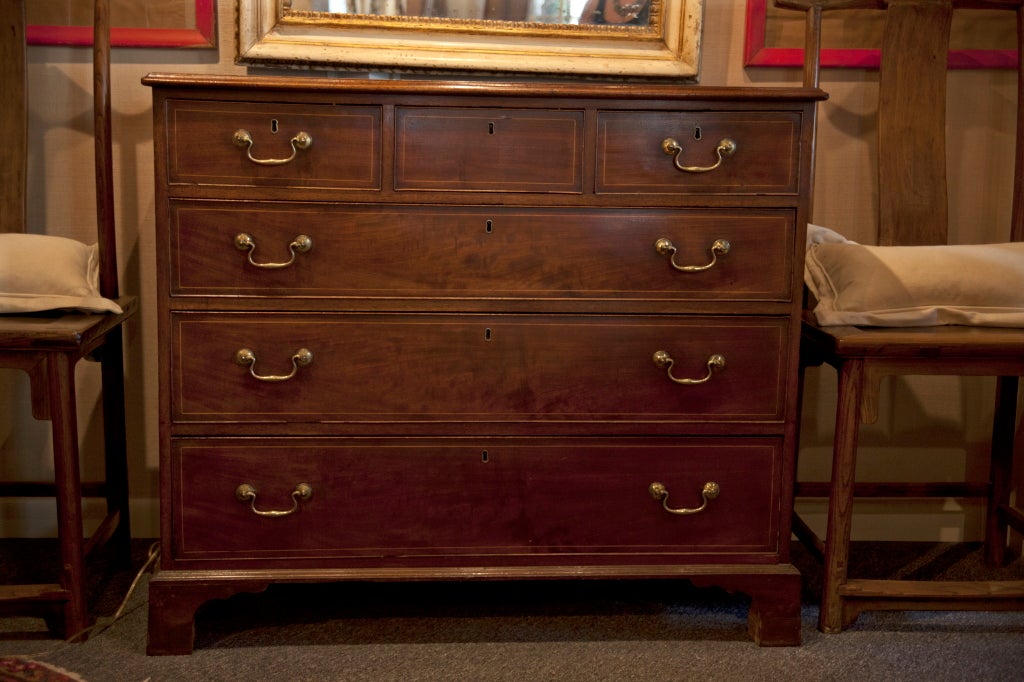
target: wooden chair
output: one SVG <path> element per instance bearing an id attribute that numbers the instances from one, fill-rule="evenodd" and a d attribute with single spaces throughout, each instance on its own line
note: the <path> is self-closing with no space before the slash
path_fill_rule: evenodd
<path id="1" fill-rule="evenodd" d="M 94 81 L 95 115 L 95 153 L 99 252 L 101 261 L 100 294 L 117 302 L 124 312 L 100 314 L 64 311 L 22 315 L 0 315 L 0 367 L 21 369 L 29 373 L 33 417 L 51 421 L 55 482 L 0 482 L 0 497 L 56 497 L 60 554 L 59 584 L 0 585 L 0 612 L 42 614 L 56 631 L 67 639 L 79 636 L 89 627 L 84 558 L 108 540 L 119 561 L 130 564 L 130 542 L 124 400 L 122 325 L 137 310 L 135 297 L 119 297 L 116 260 L 111 151 L 109 10 L 107 0 L 95 2 Z M 0 232 L 26 232 L 27 102 L 24 0 L 0 0 L 0 72 L 4 102 L 1 124 L 4 142 L 0 149 Z M 83 358 L 101 362 L 106 481 L 102 483 L 84 483 L 80 480 L 79 437 L 76 413 L 75 366 Z M 83 536 L 82 496 L 106 497 L 107 516 L 87 541 Z"/>
<path id="2" fill-rule="evenodd" d="M 808 310 L 802 329 L 802 367 L 830 364 L 838 373 L 838 391 L 831 482 L 796 482 L 795 495 L 828 498 L 827 528 L 824 542 L 798 517 L 793 520 L 796 536 L 821 556 L 825 568 L 819 629 L 836 633 L 854 622 L 861 611 L 938 609 L 992 610 L 1024 608 L 1024 581 L 926 581 L 849 579 L 847 575 L 854 496 L 897 497 L 978 497 L 986 499 L 986 562 L 1002 565 L 1008 542 L 1008 526 L 1024 531 L 1024 513 L 1010 506 L 1018 377 L 1024 373 L 1024 329 L 969 326 L 893 327 L 820 326 Z M 1022 0 L 776 0 L 779 6 L 807 11 L 805 85 L 818 87 L 821 13 L 831 9 L 885 9 L 879 108 L 879 245 L 942 244 L 946 242 L 945 116 L 948 39 L 953 8 L 980 8 L 1016 10 L 1019 54 L 1024 30 Z M 879 381 L 886 375 L 998 376 L 989 478 L 985 481 L 960 484 L 874 484 L 854 482 L 859 426 L 877 419 Z M 1016 165 L 1012 203 L 1012 224 L 1005 234 L 1010 241 L 1024 241 L 1024 84 L 1018 77 Z M 899 122 L 913 121 L 910 131 Z"/>

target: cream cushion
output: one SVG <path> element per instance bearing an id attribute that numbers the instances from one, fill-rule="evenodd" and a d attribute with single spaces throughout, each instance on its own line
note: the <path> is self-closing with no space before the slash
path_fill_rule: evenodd
<path id="1" fill-rule="evenodd" d="M 76 309 L 94 312 L 122 312 L 117 303 L 100 295 L 98 287 L 99 273 L 98 250 L 97 245 L 86 245 L 75 240 L 53 236 L 16 233 L 0 234 L 0 313 L 25 313 L 59 309 Z"/>
<path id="2" fill-rule="evenodd" d="M 813 311 L 819 325 L 912 326 L 958 325 L 1024 327 L 1024 242 L 970 245 L 916 246 L 870 246 L 858 244 L 827 228 L 809 224 L 804 282 L 818 302 Z"/>

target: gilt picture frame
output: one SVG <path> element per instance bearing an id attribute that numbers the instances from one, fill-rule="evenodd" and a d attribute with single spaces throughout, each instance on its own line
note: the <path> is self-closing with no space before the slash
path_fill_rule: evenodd
<path id="1" fill-rule="evenodd" d="M 111 27 L 111 44 L 115 47 L 170 48 L 186 47 L 191 48 L 215 48 L 217 44 L 216 21 L 216 0 L 192 0 L 194 4 L 194 22 L 184 22 L 179 26 L 148 27 L 144 26 L 120 26 L 116 24 Z M 92 44 L 92 25 L 34 24 L 30 22 L 26 29 L 26 39 L 29 45 L 57 45 L 84 46 Z M 147 0 L 132 0 L 144 4 Z"/>
<path id="2" fill-rule="evenodd" d="M 771 0 L 747 0 L 745 22 L 744 64 L 748 67 L 801 67 L 803 63 L 803 40 L 773 38 L 778 32 L 774 23 L 778 21 L 778 13 L 770 11 Z M 959 48 L 954 45 L 949 54 L 949 69 L 1016 68 L 1018 57 L 1015 49 L 992 49 L 968 46 Z M 875 47 L 866 46 L 878 36 L 865 36 L 865 46 L 829 47 L 826 42 L 821 53 L 822 67 L 878 69 L 880 61 L 880 51 Z M 803 22 L 799 12 L 792 11 L 796 21 Z"/>

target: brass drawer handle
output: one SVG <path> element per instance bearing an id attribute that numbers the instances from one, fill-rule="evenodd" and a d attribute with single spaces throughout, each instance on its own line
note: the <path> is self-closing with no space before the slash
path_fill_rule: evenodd
<path id="1" fill-rule="evenodd" d="M 662 150 L 667 155 L 673 155 L 673 161 L 675 168 L 682 172 L 693 173 L 702 173 L 712 171 L 720 167 L 723 162 L 725 157 L 730 156 L 737 150 L 737 143 L 731 139 L 727 138 L 722 139 L 716 148 L 717 162 L 710 166 L 685 166 L 680 164 L 680 156 L 684 148 L 673 138 L 666 138 L 662 143 Z"/>
<path id="2" fill-rule="evenodd" d="M 248 251 L 248 262 L 255 267 L 263 269 L 278 269 L 290 266 L 294 263 L 298 253 L 304 253 L 309 252 L 312 248 L 312 239 L 306 235 L 298 235 L 289 245 L 289 250 L 291 254 L 291 258 L 285 262 L 263 263 L 258 263 L 253 260 L 253 256 L 256 246 L 255 241 L 252 236 L 246 233 L 240 233 L 235 238 L 234 242 L 237 249 L 243 251 Z"/>
<path id="3" fill-rule="evenodd" d="M 299 483 L 291 493 L 293 504 L 290 510 L 260 510 L 256 508 L 256 488 L 250 484 L 244 483 L 236 488 L 235 495 L 237 500 L 242 503 L 249 502 L 253 513 L 262 517 L 279 517 L 291 515 L 297 511 L 300 500 L 309 500 L 313 493 L 312 487 L 305 483 Z"/>
<path id="4" fill-rule="evenodd" d="M 704 511 L 707 507 L 710 500 L 717 499 L 720 493 L 720 486 L 715 482 L 706 482 L 701 491 L 703 502 L 700 507 L 694 508 L 672 508 L 668 506 L 668 499 L 669 493 L 665 485 L 659 482 L 652 482 L 648 489 L 652 497 L 656 500 L 660 500 L 664 509 L 670 513 L 680 515 L 691 515 Z"/>
<path id="5" fill-rule="evenodd" d="M 678 378 L 672 375 L 671 371 L 674 360 L 666 351 L 658 350 L 653 355 L 653 359 L 654 363 L 657 367 L 666 369 L 667 376 L 675 383 L 686 385 L 693 385 L 706 383 L 710 380 L 714 372 L 724 369 L 726 365 L 726 360 L 724 356 L 720 354 L 713 354 L 708 358 L 706 364 L 708 372 L 704 377 L 697 379 Z"/>
<path id="6" fill-rule="evenodd" d="M 677 247 L 667 238 L 660 238 L 655 243 L 655 250 L 661 255 L 666 255 L 670 256 L 670 263 L 674 269 L 684 272 L 698 272 L 707 270 L 715 266 L 717 262 L 718 256 L 728 254 L 731 248 L 730 242 L 724 239 L 717 239 L 713 241 L 710 248 L 711 254 L 711 258 L 710 262 L 704 265 L 680 265 L 676 263 L 675 258 Z"/>
<path id="7" fill-rule="evenodd" d="M 248 365 L 251 376 L 260 381 L 269 382 L 282 382 L 292 379 L 296 374 L 300 367 L 306 367 L 312 364 L 313 360 L 313 356 L 312 352 L 304 348 L 300 348 L 291 358 L 293 367 L 291 372 L 287 375 L 258 375 L 255 371 L 256 356 L 254 352 L 247 348 L 242 348 L 237 351 L 235 355 L 235 362 L 240 365 Z"/>
<path id="8" fill-rule="evenodd" d="M 297 154 L 300 149 L 304 150 L 310 148 L 313 142 L 311 135 L 305 132 L 298 132 L 290 141 L 293 152 L 288 158 L 278 159 L 258 159 L 252 156 L 252 147 L 254 142 L 251 134 L 246 129 L 237 129 L 232 136 L 232 140 L 235 145 L 241 147 L 246 147 L 246 153 L 249 160 L 254 163 L 261 165 L 281 165 L 286 164 L 294 160 Z"/>

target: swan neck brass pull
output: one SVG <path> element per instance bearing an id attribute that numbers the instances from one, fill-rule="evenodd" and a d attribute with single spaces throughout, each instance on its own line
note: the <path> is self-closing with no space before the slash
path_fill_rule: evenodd
<path id="1" fill-rule="evenodd" d="M 256 488 L 249 483 L 243 483 L 236 488 L 235 495 L 238 501 L 244 503 L 249 502 L 252 512 L 258 516 L 274 518 L 291 515 L 297 511 L 300 500 L 304 501 L 310 499 L 313 493 L 312 487 L 306 483 L 301 483 L 297 485 L 290 495 L 293 501 L 292 507 L 287 510 L 261 510 L 256 508 Z"/>
<path id="2" fill-rule="evenodd" d="M 305 150 L 311 147 L 313 141 L 311 135 L 305 132 L 300 132 L 290 139 L 292 154 L 286 158 L 279 158 L 259 159 L 252 156 L 252 147 L 254 142 L 251 134 L 246 129 L 237 129 L 232 136 L 232 142 L 237 146 L 246 148 L 246 154 L 249 160 L 254 163 L 267 166 L 288 164 L 295 159 L 299 149 Z"/>
<path id="3" fill-rule="evenodd" d="M 301 348 L 291 357 L 292 367 L 292 371 L 287 375 L 258 375 L 255 370 L 256 356 L 252 350 L 247 348 L 242 348 L 235 353 L 235 362 L 240 365 L 249 366 L 249 371 L 252 377 L 260 381 L 267 382 L 281 382 L 290 380 L 296 375 L 300 367 L 306 367 L 312 364 L 313 360 L 313 356 L 312 352 L 305 348 Z"/>
<path id="4" fill-rule="evenodd" d="M 285 262 L 260 263 L 253 261 L 253 256 L 256 246 L 255 241 L 252 236 L 246 233 L 240 233 L 235 238 L 234 242 L 237 249 L 243 251 L 248 251 L 248 261 L 252 266 L 263 269 L 278 269 L 290 266 L 295 262 L 298 253 L 308 253 L 312 248 L 312 239 L 306 235 L 298 235 L 288 246 L 292 258 Z"/>
<path id="5" fill-rule="evenodd" d="M 680 163 L 680 157 L 684 148 L 674 138 L 666 138 L 662 143 L 662 151 L 667 155 L 673 156 L 673 162 L 676 169 L 683 172 L 690 173 L 703 173 L 715 170 L 721 166 L 725 158 L 734 154 L 737 148 L 737 144 L 734 140 L 727 138 L 722 139 L 718 144 L 716 148 L 717 162 L 710 166 L 685 166 Z"/>
<path id="6" fill-rule="evenodd" d="M 731 248 L 730 242 L 724 239 L 717 239 L 713 241 L 710 247 L 711 255 L 711 260 L 707 264 L 701 265 L 680 265 L 676 263 L 675 256 L 677 252 L 677 247 L 667 238 L 660 238 L 655 243 L 655 250 L 661 255 L 666 255 L 670 256 L 670 264 L 676 270 L 683 272 L 698 272 L 707 270 L 713 267 L 717 264 L 718 256 L 728 254 Z"/>
<path id="7" fill-rule="evenodd" d="M 710 380 L 714 372 L 724 369 L 726 365 L 726 361 L 724 356 L 720 354 L 713 354 L 706 360 L 707 374 L 703 377 L 698 379 L 678 378 L 673 375 L 671 370 L 675 360 L 665 351 L 660 350 L 653 353 L 653 359 L 654 363 L 657 367 L 666 369 L 667 376 L 675 383 L 686 385 L 693 385 L 706 383 Z"/>
<path id="8" fill-rule="evenodd" d="M 720 487 L 718 483 L 714 482 L 707 482 L 703 485 L 701 493 L 703 502 L 700 507 L 692 508 L 673 508 L 668 506 L 668 499 L 669 493 L 665 485 L 659 482 L 652 482 L 649 486 L 648 491 L 653 498 L 662 502 L 663 507 L 668 513 L 679 515 L 690 515 L 702 512 L 708 507 L 709 501 L 717 499 L 720 493 Z"/>

